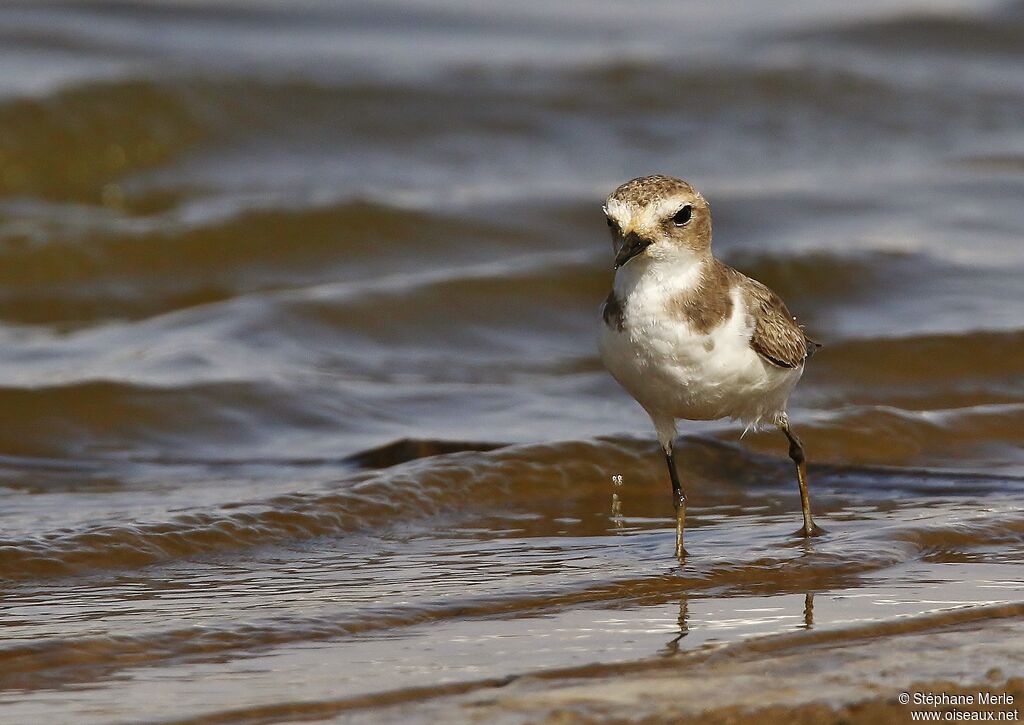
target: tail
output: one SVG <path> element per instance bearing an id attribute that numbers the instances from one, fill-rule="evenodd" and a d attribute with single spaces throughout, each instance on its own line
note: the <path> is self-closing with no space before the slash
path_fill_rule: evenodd
<path id="1" fill-rule="evenodd" d="M 823 345 L 804 334 L 806 358 L 811 358 Z"/>

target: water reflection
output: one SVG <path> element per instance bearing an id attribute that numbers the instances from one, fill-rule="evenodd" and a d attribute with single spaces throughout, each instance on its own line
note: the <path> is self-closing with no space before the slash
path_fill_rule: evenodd
<path id="1" fill-rule="evenodd" d="M 715 621 L 703 620 L 708 626 L 703 627 L 706 631 L 701 632 L 701 626 L 691 629 L 690 602 L 690 596 L 684 593 L 680 597 L 677 621 L 677 632 L 658 653 L 669 658 L 680 653 L 683 639 L 693 634 L 697 634 L 695 646 L 713 639 L 712 633 L 719 631 Z M 808 590 L 804 595 L 803 605 L 798 629 L 807 631 L 814 628 L 814 592 Z M 777 616 L 777 620 L 786 620 L 787 616 Z M 780 597 L 784 602 L 788 597 Z M 701 621 L 699 614 L 697 621 Z"/>
<path id="2" fill-rule="evenodd" d="M 681 640 L 690 634 L 689 625 L 689 605 L 688 596 L 684 594 L 680 600 L 679 609 L 679 615 L 677 620 L 678 626 L 678 634 L 674 637 L 666 644 L 661 653 L 666 656 L 672 656 L 678 654 Z"/>
<path id="3" fill-rule="evenodd" d="M 617 529 L 622 530 L 624 523 L 622 512 L 622 502 L 617 493 L 612 493 L 611 512 L 610 516 L 613 526 Z"/>

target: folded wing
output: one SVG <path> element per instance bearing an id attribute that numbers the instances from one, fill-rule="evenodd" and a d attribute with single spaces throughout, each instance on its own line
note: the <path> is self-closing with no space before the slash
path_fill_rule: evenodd
<path id="1" fill-rule="evenodd" d="M 774 365 L 785 368 L 797 368 L 820 347 L 820 344 L 808 338 L 792 316 L 781 299 L 766 286 L 748 278 L 747 283 L 748 298 L 751 302 L 751 312 L 756 321 L 750 344 L 759 355 Z"/>

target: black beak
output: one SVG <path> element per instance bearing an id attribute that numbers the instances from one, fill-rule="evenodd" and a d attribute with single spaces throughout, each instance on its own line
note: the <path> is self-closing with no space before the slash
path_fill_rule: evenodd
<path id="1" fill-rule="evenodd" d="M 632 258 L 640 254 L 651 244 L 651 240 L 642 238 L 635 234 L 629 233 L 625 238 L 621 247 L 616 255 L 614 268 L 617 269 L 624 265 Z"/>

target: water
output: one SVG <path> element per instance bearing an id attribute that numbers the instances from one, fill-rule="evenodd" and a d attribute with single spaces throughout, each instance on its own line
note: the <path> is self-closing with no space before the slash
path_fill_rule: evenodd
<path id="1" fill-rule="evenodd" d="M 966 607 L 1022 601 L 1024 450 L 1024 245 L 1024 5 L 956 2 L 780 3 L 587 3 L 273 3 L 211 2 L 6 2 L 0 9 L 0 568 L 3 583 L 0 719 L 11 722 L 247 721 L 259 710 L 268 722 L 372 714 L 410 689 L 695 652 L 766 635 L 932 616 Z M 829 534 L 806 545 L 790 535 L 800 525 L 796 483 L 779 434 L 746 435 L 727 423 L 683 427 L 679 458 L 690 494 L 687 566 L 675 566 L 669 486 L 647 418 L 602 369 L 595 350 L 597 311 L 612 277 L 600 200 L 626 178 L 657 171 L 691 179 L 714 205 L 716 254 L 777 290 L 823 347 L 793 397 L 790 417 L 807 445 L 815 516 Z"/>

